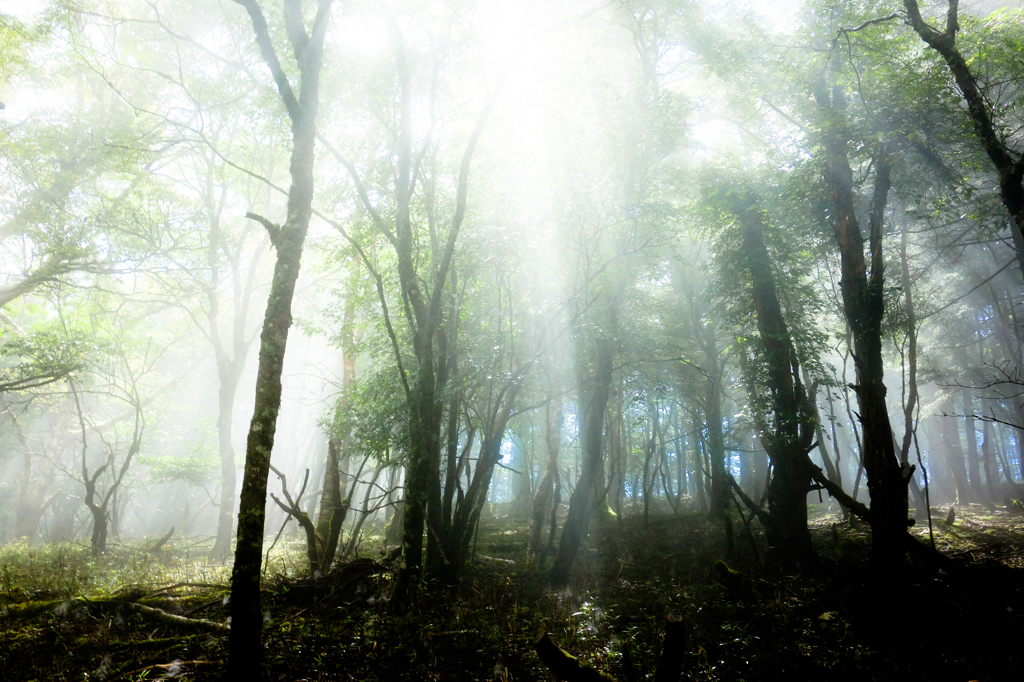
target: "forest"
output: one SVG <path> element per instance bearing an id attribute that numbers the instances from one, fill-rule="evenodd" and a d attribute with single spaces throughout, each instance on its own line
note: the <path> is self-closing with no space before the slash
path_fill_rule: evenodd
<path id="1" fill-rule="evenodd" d="M 1024 680 L 1024 2 L 1009 0 L 0 0 L 0 680 L 471 680 L 489 681 Z"/>

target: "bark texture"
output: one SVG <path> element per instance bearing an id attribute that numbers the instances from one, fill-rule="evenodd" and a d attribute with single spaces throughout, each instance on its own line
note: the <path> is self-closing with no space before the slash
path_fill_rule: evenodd
<path id="1" fill-rule="evenodd" d="M 278 59 L 263 12 L 256 0 L 236 0 L 249 14 L 260 53 L 270 69 L 289 117 L 292 129 L 291 181 L 285 223 L 279 227 L 253 214 L 248 216 L 264 224 L 278 253 L 262 330 L 254 409 L 247 439 L 246 455 L 238 518 L 237 542 L 232 576 L 231 603 L 232 627 L 229 642 L 229 663 L 232 678 L 258 679 L 262 658 L 261 631 L 263 621 L 261 604 L 260 581 L 268 477 L 281 395 L 281 377 L 289 329 L 292 323 L 291 306 L 312 208 L 315 125 L 319 96 L 319 79 L 331 0 L 319 0 L 311 35 L 305 31 L 300 0 L 285 0 L 283 7 L 284 22 L 295 56 L 299 73 L 299 92 L 297 98 Z"/>

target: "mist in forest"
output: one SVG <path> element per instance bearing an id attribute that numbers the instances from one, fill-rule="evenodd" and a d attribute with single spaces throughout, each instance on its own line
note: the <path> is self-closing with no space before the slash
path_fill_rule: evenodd
<path id="1" fill-rule="evenodd" d="M 1024 25 L 1021 2 L 674 2 L 670 1 L 194 2 L 44 1 L 0 4 L 0 543 L 1 611 L 35 594 L 76 595 L 17 581 L 46 572 L 23 558 L 80 552 L 116 572 L 139 561 L 203 572 L 224 589 L 189 625 L 225 637 L 224 654 L 178 660 L 225 661 L 232 675 L 260 675 L 263 654 L 283 642 L 265 630 L 281 600 L 260 591 L 274 578 L 325 601 L 322 585 L 386 620 L 481 579 L 475 571 L 507 571 L 537 587 L 530 617 L 582 649 L 595 667 L 620 680 L 658 671 L 656 679 L 728 679 L 757 658 L 755 636 L 739 635 L 748 654 L 719 654 L 698 602 L 710 585 L 747 608 L 796 574 L 879 610 L 854 616 L 816 595 L 813 622 L 841 641 L 839 622 L 895 622 L 905 596 L 962 560 L 1019 572 L 1024 485 L 1024 279 Z M 505 650 L 468 679 L 578 679 L 550 640 L 515 630 L 532 663 Z M 642 601 L 636 584 L 661 580 L 677 588 L 631 655 L 619 617 Z M 903 660 L 873 639 L 847 661 L 883 678 Z M 439 617 L 438 638 L 487 628 L 459 624 L 478 603 Z M 664 654 L 687 649 L 686 635 L 719 663 Z M 1011 620 L 1019 590 L 991 607 Z M 389 680 L 366 657 L 351 665 Z M 690 563 L 644 555 L 658 546 Z M 960 660 L 957 674 L 984 677 Z M 926 679 L 930 663 L 906 664 Z"/>

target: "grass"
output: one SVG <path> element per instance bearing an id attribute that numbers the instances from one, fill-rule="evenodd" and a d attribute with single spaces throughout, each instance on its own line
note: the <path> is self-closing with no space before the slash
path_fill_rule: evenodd
<path id="1" fill-rule="evenodd" d="M 8 601 L 18 601 L 31 598 L 66 599 L 83 595 L 108 595 L 130 587 L 155 589 L 161 585 L 183 582 L 226 583 L 231 575 L 228 567 L 206 561 L 204 551 L 196 555 L 190 550 L 176 551 L 172 545 L 155 557 L 145 549 L 153 543 L 144 540 L 111 546 L 106 554 L 94 558 L 88 546 L 69 542 L 33 545 L 22 540 L 0 546 L 0 596 Z"/>

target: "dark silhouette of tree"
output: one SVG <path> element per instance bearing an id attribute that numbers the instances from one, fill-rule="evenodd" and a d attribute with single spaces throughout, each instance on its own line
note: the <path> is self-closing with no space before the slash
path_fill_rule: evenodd
<path id="1" fill-rule="evenodd" d="M 893 433 L 888 414 L 882 350 L 882 322 L 885 310 L 883 243 L 883 221 L 890 188 L 895 148 L 887 141 L 877 141 L 873 159 L 875 174 L 869 212 L 869 262 L 865 257 L 865 241 L 856 211 L 856 198 L 848 150 L 851 144 L 846 132 L 845 99 L 837 86 L 830 95 L 822 79 L 812 87 L 819 114 L 819 132 L 833 225 L 841 259 L 841 286 L 844 312 L 852 334 L 857 381 L 855 386 L 862 429 L 862 461 L 867 476 L 871 505 L 872 549 L 872 573 L 878 584 L 897 585 L 904 574 L 908 504 L 907 488 L 913 467 L 902 467 L 895 451 Z"/>

